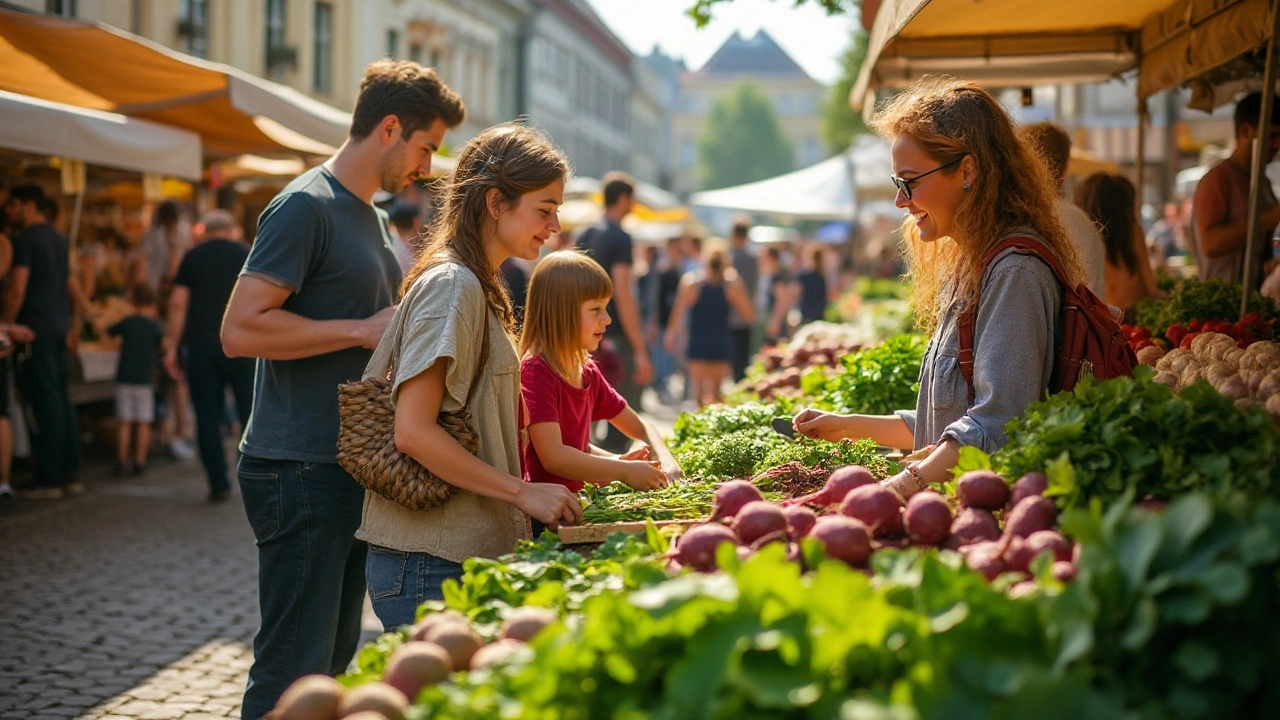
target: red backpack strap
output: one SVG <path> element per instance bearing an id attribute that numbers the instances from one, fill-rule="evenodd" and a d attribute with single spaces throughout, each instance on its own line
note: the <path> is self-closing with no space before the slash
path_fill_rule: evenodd
<path id="1" fill-rule="evenodd" d="M 975 333 L 978 302 L 971 302 L 958 320 L 959 347 L 958 358 L 960 369 L 968 388 L 968 402 L 970 407 L 976 399 L 973 374 Z M 998 255 L 1011 248 L 1027 251 L 1035 255 L 1043 262 L 1051 268 L 1064 288 L 1071 288 L 1065 270 L 1054 254 L 1040 242 L 1029 236 L 1015 235 L 1002 240 L 984 256 L 982 263 L 984 268 L 989 267 Z M 981 291 L 980 285 L 978 297 L 980 301 Z"/>

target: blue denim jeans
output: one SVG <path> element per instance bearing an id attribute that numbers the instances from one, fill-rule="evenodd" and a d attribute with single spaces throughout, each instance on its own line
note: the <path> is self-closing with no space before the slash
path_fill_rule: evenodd
<path id="1" fill-rule="evenodd" d="M 365 572 L 373 609 L 387 633 L 404 625 L 414 624 L 417 607 L 428 600 L 443 600 L 442 584 L 448 578 L 460 579 L 463 574 L 462 565 L 425 553 L 406 552 L 375 545 L 370 545 Z"/>
<path id="2" fill-rule="evenodd" d="M 239 460 L 238 479 L 244 504 L 259 552 L 259 600 L 262 624 L 254 639 L 254 658 L 242 707 L 243 720 L 257 720 L 271 710 L 287 686 L 295 679 L 313 673 L 336 674 L 345 670 L 359 644 L 365 584 L 366 543 L 353 538 L 361 520 L 364 490 L 337 464 L 268 460 L 245 455 Z"/>

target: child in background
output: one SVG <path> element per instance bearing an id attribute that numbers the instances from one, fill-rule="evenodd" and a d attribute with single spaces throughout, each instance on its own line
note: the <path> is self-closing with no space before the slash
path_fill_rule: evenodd
<path id="1" fill-rule="evenodd" d="M 550 254 L 539 263 L 529 281 L 525 319 L 519 345 L 522 396 L 527 406 L 528 440 L 524 452 L 526 481 L 562 484 L 577 493 L 587 483 L 604 486 L 616 480 L 640 491 L 658 489 L 683 476 L 680 467 L 654 427 L 630 408 L 622 397 L 609 385 L 589 354 L 597 349 L 611 320 L 606 310 L 613 289 L 609 276 L 593 260 L 575 251 L 559 251 Z M 607 420 L 628 436 L 646 445 L 619 457 L 590 444 L 590 426 L 598 420 Z"/>
<path id="2" fill-rule="evenodd" d="M 156 292 L 150 285 L 141 282 L 132 291 L 131 299 L 136 309 L 135 313 L 110 327 L 107 331 L 110 336 L 122 338 L 115 390 L 116 415 L 119 423 L 117 442 L 117 462 L 112 475 L 119 476 L 131 473 L 137 476 L 145 472 L 150 442 L 151 425 L 155 418 L 155 376 L 164 343 L 164 330 L 159 322 Z"/>

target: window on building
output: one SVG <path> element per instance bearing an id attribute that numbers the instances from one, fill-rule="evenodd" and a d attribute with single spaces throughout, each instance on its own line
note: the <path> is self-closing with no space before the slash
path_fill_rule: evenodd
<path id="1" fill-rule="evenodd" d="M 66 17 L 77 17 L 77 0 L 46 0 L 45 5 L 45 9 L 46 13 L 58 15 Z"/>
<path id="2" fill-rule="evenodd" d="M 180 47 L 184 52 L 200 58 L 208 58 L 208 7 L 207 0 L 181 0 L 179 7 L 178 32 L 180 43 Z"/>
<path id="3" fill-rule="evenodd" d="M 314 51 L 313 90 L 318 93 L 329 94 L 332 89 L 332 68 L 333 64 L 332 51 L 333 40 L 332 31 L 333 8 L 329 2 L 317 2 L 314 7 L 314 30 L 313 35 Z"/>
<path id="4" fill-rule="evenodd" d="M 396 59 L 399 52 L 399 34 L 396 30 L 390 29 L 386 33 L 386 56 L 392 59 Z"/>
<path id="5" fill-rule="evenodd" d="M 291 49 L 286 47 L 286 0 L 267 0 L 266 9 L 265 36 L 265 65 L 269 75 L 276 74 L 285 68 L 296 65 L 296 57 L 292 56 Z"/>

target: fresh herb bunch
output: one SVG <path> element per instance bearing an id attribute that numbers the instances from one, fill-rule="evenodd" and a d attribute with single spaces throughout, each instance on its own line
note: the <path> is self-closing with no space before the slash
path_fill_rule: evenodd
<path id="1" fill-rule="evenodd" d="M 1154 337 L 1165 338 L 1164 334 L 1169 327 L 1176 324 L 1187 325 L 1193 320 L 1210 321 L 1233 321 L 1238 320 L 1242 297 L 1242 285 L 1216 279 L 1203 282 L 1189 278 L 1174 286 L 1164 298 L 1146 300 L 1139 303 L 1135 310 L 1135 324 L 1147 328 Z M 1256 293 L 1251 296 L 1249 305 L 1251 312 L 1256 312 L 1264 322 L 1276 319 L 1280 316 L 1275 301 Z M 1270 336 L 1257 339 L 1270 340 Z"/>
<path id="2" fill-rule="evenodd" d="M 1239 406 L 1203 381 L 1179 391 L 1152 381 L 1154 370 L 1140 365 L 1132 378 L 1097 381 L 1086 378 L 1070 393 L 1060 393 L 1030 406 L 1023 417 L 1012 420 L 1007 427 L 1008 443 L 992 457 L 992 465 L 1007 478 L 1016 478 L 1029 471 L 1044 471 L 1061 458 L 1069 459 L 1075 479 L 1058 483 L 1075 485 L 1059 489 L 1066 506 L 1096 498 L 1109 503 L 1131 488 L 1140 496 L 1168 499 L 1199 489 L 1221 495 L 1238 491 L 1257 496 L 1280 496 L 1280 433 L 1263 409 Z"/>
<path id="3" fill-rule="evenodd" d="M 716 405 L 705 407 L 695 413 L 682 413 L 675 422 L 669 448 L 677 455 L 705 442 L 711 438 L 742 430 L 768 429 L 773 418 L 790 415 L 787 407 L 774 403 L 748 402 L 737 405 Z"/>
<path id="4" fill-rule="evenodd" d="M 915 407 L 919 392 L 919 376 L 927 341 L 922 336 L 911 334 L 891 337 L 884 344 L 844 356 L 841 370 L 829 374 L 819 369 L 806 374 L 802 380 L 802 389 L 806 396 L 812 398 L 814 407 L 841 413 L 854 413 L 886 415 L 898 410 Z"/>
<path id="5" fill-rule="evenodd" d="M 638 492 L 621 483 L 614 483 L 604 487 L 588 486 L 581 493 L 584 503 L 583 520 L 584 524 L 604 524 L 618 522 L 647 520 L 697 519 L 706 517 L 710 514 L 716 482 L 676 482 L 664 488 L 646 492 Z"/>
<path id="6" fill-rule="evenodd" d="M 673 451 L 686 477 L 702 480 L 730 479 L 748 477 L 762 468 L 771 452 L 792 442 L 776 433 L 767 423 L 762 427 L 737 430 L 722 434 L 705 436 L 700 442 L 683 444 L 682 449 Z"/>
<path id="7" fill-rule="evenodd" d="M 764 459 L 757 471 L 763 471 L 795 461 L 806 468 L 819 468 L 828 472 L 847 465 L 862 465 L 879 478 L 889 477 L 891 464 L 877 450 L 876 444 L 868 438 L 856 441 L 844 440 L 834 443 L 799 436 L 795 441 L 775 446 Z"/>

